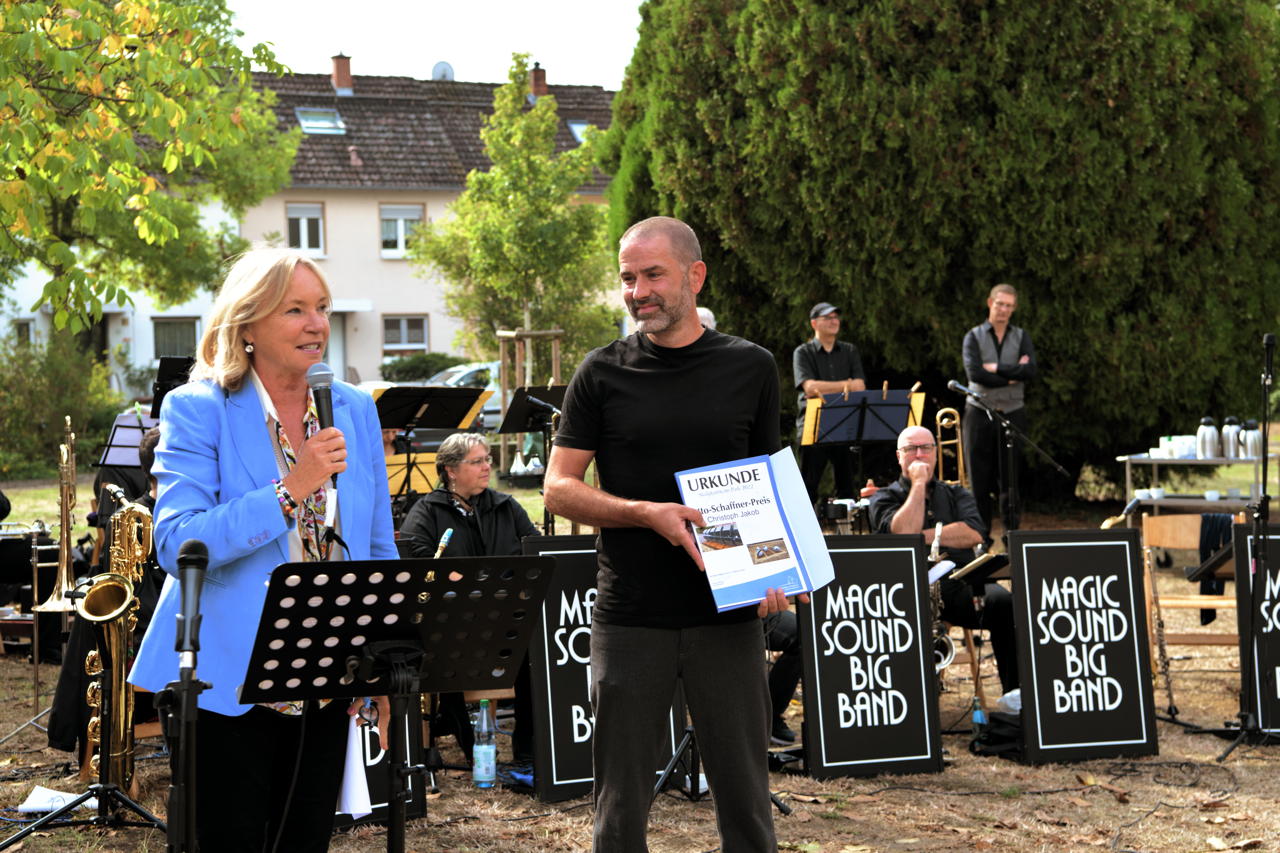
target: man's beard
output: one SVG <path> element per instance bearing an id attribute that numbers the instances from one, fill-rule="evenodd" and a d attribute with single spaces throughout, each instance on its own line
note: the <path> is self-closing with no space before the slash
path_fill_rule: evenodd
<path id="1" fill-rule="evenodd" d="M 682 279 L 678 302 L 673 305 L 668 305 L 663 298 L 655 294 L 643 300 L 627 299 L 627 307 L 630 314 L 636 322 L 637 330 L 643 333 L 649 334 L 667 331 L 674 327 L 688 314 L 692 304 L 693 295 L 686 272 Z M 639 307 L 656 306 L 658 310 L 643 318 L 636 315 Z"/>

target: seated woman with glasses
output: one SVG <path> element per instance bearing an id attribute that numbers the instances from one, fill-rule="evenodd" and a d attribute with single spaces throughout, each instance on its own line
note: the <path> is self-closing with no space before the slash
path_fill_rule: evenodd
<path id="1" fill-rule="evenodd" d="M 400 530 L 400 539 L 409 541 L 413 557 L 435 557 L 439 543 L 447 530 L 453 530 L 441 557 L 516 556 L 522 553 L 521 539 L 540 534 L 522 506 L 512 496 L 489 488 L 492 462 L 487 441 L 478 433 L 463 432 L 450 436 L 441 444 L 435 459 L 440 479 L 438 487 L 418 500 L 408 514 Z M 517 762 L 532 762 L 532 711 L 527 658 L 517 672 L 515 709 L 516 725 L 513 740 L 513 754 Z M 441 699 L 439 713 L 442 725 L 436 730 L 452 731 L 469 760 L 472 735 L 460 694 L 445 694 Z"/>

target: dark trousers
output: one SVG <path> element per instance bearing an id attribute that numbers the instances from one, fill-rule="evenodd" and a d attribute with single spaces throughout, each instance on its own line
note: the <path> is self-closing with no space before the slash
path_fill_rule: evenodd
<path id="1" fill-rule="evenodd" d="M 772 715 L 775 719 L 782 717 L 787 709 L 801 677 L 803 665 L 797 618 L 793 611 L 787 610 L 773 615 L 765 621 L 765 640 L 767 650 L 781 653 L 770 668 L 767 679 Z"/>
<path id="2" fill-rule="evenodd" d="M 940 589 L 942 601 L 941 618 L 947 623 L 973 629 L 985 628 L 989 631 L 1003 692 L 1007 692 L 1019 686 L 1012 597 L 1009 591 L 999 584 L 992 582 L 985 584 L 982 610 L 975 608 L 972 584 L 947 578 L 942 580 Z"/>
<path id="3" fill-rule="evenodd" d="M 714 801 L 722 853 L 773 853 L 776 849 L 769 795 L 767 756 L 769 729 L 769 702 L 763 663 L 764 636 L 758 619 L 742 623 L 681 629 L 663 629 L 593 624 L 591 636 L 592 701 L 595 723 L 593 743 L 595 811 L 593 845 L 595 853 L 645 853 L 648 815 L 656 773 L 664 762 L 669 712 L 678 679 L 681 683 L 696 732 L 696 742 Z"/>
<path id="4" fill-rule="evenodd" d="M 200 850 L 221 853 L 261 853 L 271 851 L 278 832 L 283 828 L 278 850 L 293 853 L 327 851 L 333 828 L 346 744 L 348 701 L 336 699 L 323 709 L 311 711 L 304 717 L 288 717 L 257 705 L 241 716 L 227 716 L 201 709 L 197 722 L 197 834 Z M 287 814 L 285 808 L 299 752 L 302 756 Z"/>
<path id="5" fill-rule="evenodd" d="M 992 530 L 993 512 L 1007 500 L 1007 485 L 1010 479 L 1009 472 L 1001 472 L 1004 441 L 1000 425 L 974 406 L 966 406 L 963 417 L 964 447 L 967 472 L 979 512 L 988 531 Z M 1005 414 L 1010 422 L 1025 432 L 1027 422 L 1025 406 Z M 1012 529 L 1016 529 L 1021 509 L 1021 498 L 1011 507 Z M 1014 455 L 1020 476 L 1022 452 L 1019 448 Z M 1019 493 L 1023 490 L 1022 479 L 1019 475 Z"/>
<path id="6" fill-rule="evenodd" d="M 816 503 L 823 472 L 828 462 L 831 464 L 834 477 L 836 498 L 856 498 L 854 482 L 854 455 L 849 446 L 813 446 L 801 447 L 800 456 L 800 465 L 802 477 L 811 503 Z"/>

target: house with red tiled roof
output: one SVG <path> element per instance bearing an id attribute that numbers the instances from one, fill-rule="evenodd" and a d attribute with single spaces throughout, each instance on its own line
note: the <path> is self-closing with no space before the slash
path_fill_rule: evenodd
<path id="1" fill-rule="evenodd" d="M 311 253 L 320 261 L 335 294 L 329 358 L 332 366 L 349 380 L 374 379 L 384 359 L 420 351 L 451 351 L 459 322 L 445 312 L 440 281 L 419 278 L 405 257 L 405 237 L 417 223 L 439 219 L 463 189 L 468 172 L 489 166 L 479 135 L 485 118 L 491 111 L 495 83 L 457 82 L 442 63 L 431 79 L 352 75 L 350 57 L 334 56 L 331 74 L 257 75 L 256 84 L 277 93 L 276 113 L 283 128 L 301 127 L 304 133 L 287 188 L 246 213 L 240 234 L 251 241 L 271 240 Z M 578 144 L 585 126 L 608 127 L 613 93 L 596 86 L 546 84 L 546 71 L 535 63 L 530 82 L 534 96 L 555 95 L 561 123 L 557 144 L 564 151 Z M 599 174 L 579 191 L 588 199 L 602 200 L 605 178 Z"/>

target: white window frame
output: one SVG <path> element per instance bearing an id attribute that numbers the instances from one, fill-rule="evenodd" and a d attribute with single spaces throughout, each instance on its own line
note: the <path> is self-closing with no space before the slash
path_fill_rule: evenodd
<path id="1" fill-rule="evenodd" d="M 199 316 L 161 316 L 152 316 L 152 363 L 157 364 L 162 356 L 171 356 L 188 357 L 195 356 L 198 348 L 202 331 L 202 322 Z M 188 353 L 162 353 L 158 351 L 159 342 L 158 327 L 162 325 L 177 325 L 179 324 L 189 324 L 193 330 L 193 344 L 192 351 Z"/>
<path id="2" fill-rule="evenodd" d="M 585 141 L 585 131 L 590 124 L 588 121 L 577 119 L 567 119 L 566 124 L 572 135 L 579 145 Z"/>
<path id="3" fill-rule="evenodd" d="M 302 107 L 295 107 L 295 115 L 303 132 L 310 135 L 345 135 L 346 131 L 345 123 L 336 109 L 328 108 Z"/>
<path id="4" fill-rule="evenodd" d="M 288 246 L 312 257 L 325 257 L 325 212 L 323 203 L 309 202 L 287 202 L 286 207 L 286 242 Z M 294 245 L 291 232 L 291 225 L 294 220 L 298 221 L 298 245 Z M 314 220 L 317 224 L 316 231 L 317 245 L 310 245 L 312 236 L 308 224 Z"/>
<path id="5" fill-rule="evenodd" d="M 382 318 L 382 349 L 384 358 L 393 357 L 400 355 L 429 351 L 430 347 L 430 314 L 384 314 Z M 407 320 L 422 320 L 423 338 L 422 343 L 410 343 L 406 342 L 407 334 Z M 397 343 L 387 342 L 386 326 L 388 321 L 399 321 L 400 335 L 401 341 Z"/>
<path id="6" fill-rule="evenodd" d="M 402 259 L 406 257 L 407 241 L 410 232 L 414 226 L 426 221 L 425 204 L 380 204 L 379 209 L 379 241 L 381 257 L 385 259 Z M 395 221 L 397 247 L 388 249 L 383 243 L 383 222 Z"/>
<path id="7" fill-rule="evenodd" d="M 15 342 L 21 344 L 30 344 L 35 342 L 35 324 L 33 319 L 29 318 L 17 318 L 12 321 L 12 333 Z"/>

